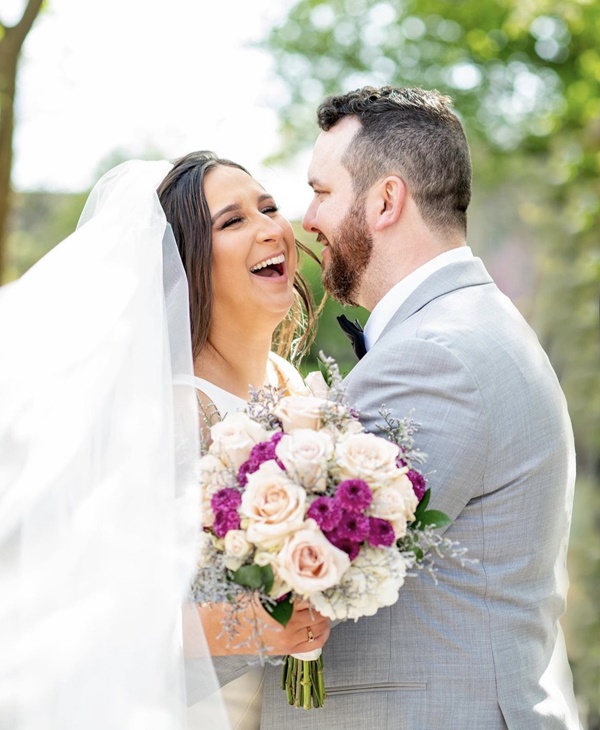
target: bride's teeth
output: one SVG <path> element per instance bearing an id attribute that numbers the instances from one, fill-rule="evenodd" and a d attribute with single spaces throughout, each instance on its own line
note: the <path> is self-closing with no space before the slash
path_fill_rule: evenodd
<path id="1" fill-rule="evenodd" d="M 251 272 L 254 272 L 271 265 L 282 263 L 286 260 L 284 254 L 280 255 L 266 260 L 256 265 L 251 268 Z"/>

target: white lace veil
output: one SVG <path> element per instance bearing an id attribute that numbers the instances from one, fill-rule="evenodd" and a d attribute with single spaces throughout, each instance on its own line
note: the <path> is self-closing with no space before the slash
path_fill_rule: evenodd
<path id="1" fill-rule="evenodd" d="M 195 473 L 198 452 L 198 419 L 193 388 L 174 384 L 174 375 L 192 375 L 187 282 L 176 246 L 155 191 L 171 166 L 166 162 L 130 161 L 106 173 L 90 194 L 76 232 L 59 244 L 18 281 L 0 289 L 0 730 L 172 730 L 185 727 L 185 698 L 181 628 L 183 603 L 197 555 L 200 502 Z M 195 627 L 196 682 L 201 677 L 203 695 L 217 689 L 217 683 L 200 626 Z M 205 724 L 213 730 L 228 727 L 222 704 L 217 699 Z"/>

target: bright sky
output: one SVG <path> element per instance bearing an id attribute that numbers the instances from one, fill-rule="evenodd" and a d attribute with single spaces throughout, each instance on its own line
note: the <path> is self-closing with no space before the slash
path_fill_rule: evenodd
<path id="1" fill-rule="evenodd" d="M 100 163 L 117 150 L 126 157 L 145 156 L 149 151 L 169 160 L 194 149 L 211 149 L 244 165 L 276 197 L 284 215 L 299 218 L 311 197 L 305 178 L 309 152 L 294 164 L 266 170 L 260 162 L 277 148 L 277 114 L 273 102 L 286 94 L 284 85 L 275 77 L 269 53 L 247 46 L 264 35 L 264 30 L 279 20 L 289 5 L 289 0 L 191 0 L 48 0 L 48 9 L 38 17 L 24 45 L 19 72 L 13 179 L 16 189 L 83 190 L 94 184 Z M 4 23 L 14 22 L 24 0 L 3 0 L 0 15 Z"/>

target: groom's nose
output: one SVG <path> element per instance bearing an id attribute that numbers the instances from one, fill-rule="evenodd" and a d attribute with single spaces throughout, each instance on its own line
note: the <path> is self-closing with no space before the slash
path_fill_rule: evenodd
<path id="1" fill-rule="evenodd" d="M 316 211 L 317 207 L 316 200 L 313 200 L 306 211 L 302 221 L 302 226 L 304 230 L 310 233 L 317 233 L 320 231 L 316 226 L 315 220 L 316 218 Z"/>

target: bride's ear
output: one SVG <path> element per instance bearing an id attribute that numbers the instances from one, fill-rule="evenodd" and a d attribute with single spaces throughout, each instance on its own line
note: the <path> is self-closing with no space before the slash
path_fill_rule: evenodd
<path id="1" fill-rule="evenodd" d="M 387 176 L 376 186 L 374 201 L 375 216 L 376 215 L 374 227 L 376 231 L 381 231 L 390 226 L 396 223 L 402 211 L 407 192 L 406 186 L 403 180 L 397 176 Z"/>

